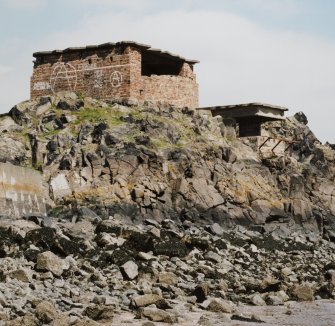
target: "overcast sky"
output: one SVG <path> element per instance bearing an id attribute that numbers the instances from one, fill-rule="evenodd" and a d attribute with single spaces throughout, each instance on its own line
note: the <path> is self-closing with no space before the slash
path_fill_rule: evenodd
<path id="1" fill-rule="evenodd" d="M 335 1 L 331 0 L 0 0 L 0 40 L 1 44 L 0 59 L 0 112 L 6 112 L 17 103 L 29 98 L 29 86 L 32 69 L 32 53 L 41 50 L 62 49 L 71 46 L 79 46 L 124 40 L 131 40 L 144 43 L 202 62 L 195 67 L 200 88 L 200 106 L 221 105 L 259 101 L 289 107 L 289 115 L 302 110 L 308 117 L 310 127 L 322 141 L 335 142 L 334 120 L 335 114 Z"/>

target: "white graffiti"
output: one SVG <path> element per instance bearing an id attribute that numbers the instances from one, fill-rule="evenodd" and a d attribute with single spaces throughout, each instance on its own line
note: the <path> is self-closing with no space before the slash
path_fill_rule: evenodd
<path id="1" fill-rule="evenodd" d="M 101 70 L 95 70 L 94 73 L 94 88 L 102 88 L 103 86 L 103 71 Z"/>
<path id="2" fill-rule="evenodd" d="M 50 90 L 54 93 L 61 91 L 75 91 L 78 83 L 78 79 L 82 73 L 89 72 L 91 77 L 89 78 L 93 78 L 93 88 L 98 88 L 100 89 L 104 87 L 104 82 L 108 81 L 108 74 L 110 74 L 109 81 L 111 86 L 114 88 L 120 87 L 123 82 L 123 76 L 121 72 L 115 69 L 121 67 L 130 66 L 134 64 L 127 64 L 104 66 L 98 67 L 97 63 L 89 63 L 87 62 L 78 64 L 76 69 L 72 64 L 63 62 L 58 62 L 52 66 L 52 72 L 49 81 L 38 81 L 33 84 L 33 91 Z M 108 70 L 105 73 L 104 70 Z"/>
<path id="3" fill-rule="evenodd" d="M 45 82 L 41 81 L 42 82 L 35 82 L 33 85 L 33 90 L 47 90 L 51 89 L 51 86 L 49 82 Z"/>
<path id="4" fill-rule="evenodd" d="M 123 79 L 123 77 L 121 73 L 122 72 L 116 71 L 115 71 L 111 74 L 110 78 L 110 82 L 113 88 L 114 87 L 120 87 L 122 83 Z"/>
<path id="5" fill-rule="evenodd" d="M 76 89 L 77 83 L 77 72 L 76 70 L 71 64 L 62 62 L 59 62 L 54 65 L 54 68 L 50 78 L 51 91 L 56 92 L 59 90 L 65 91 L 63 90 L 73 91 Z M 63 88 L 65 87 L 66 89 Z"/>

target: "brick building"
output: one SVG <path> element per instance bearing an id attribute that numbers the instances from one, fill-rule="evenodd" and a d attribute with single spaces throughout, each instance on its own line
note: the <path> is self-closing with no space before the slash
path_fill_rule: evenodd
<path id="1" fill-rule="evenodd" d="M 196 76 L 193 71 L 193 67 L 198 61 L 186 59 L 176 55 L 156 49 L 146 45 L 128 41 L 98 45 L 34 53 L 35 60 L 33 74 L 31 78 L 31 99 L 61 91 L 75 91 L 94 98 L 144 102 L 149 101 L 156 103 L 168 103 L 177 107 L 185 107 L 198 108 L 198 85 L 196 81 Z"/>

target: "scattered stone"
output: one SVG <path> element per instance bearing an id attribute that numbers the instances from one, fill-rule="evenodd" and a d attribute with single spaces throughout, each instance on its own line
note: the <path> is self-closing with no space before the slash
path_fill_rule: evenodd
<path id="1" fill-rule="evenodd" d="M 151 322 L 145 322 L 141 325 L 144 326 L 155 326 L 157 325 Z"/>
<path id="2" fill-rule="evenodd" d="M 57 312 L 54 306 L 51 302 L 47 301 L 43 301 L 37 305 L 36 308 L 36 315 L 39 320 L 43 323 L 49 323 L 53 321 L 56 317 L 57 316 Z"/>
<path id="3" fill-rule="evenodd" d="M 87 307 L 84 311 L 84 315 L 88 316 L 89 318 L 103 323 L 112 321 L 114 316 L 114 309 L 112 306 L 98 305 L 94 305 Z"/>
<path id="4" fill-rule="evenodd" d="M 222 236 L 223 232 L 223 230 L 221 226 L 217 223 L 213 223 L 213 224 L 209 226 L 209 231 L 214 235 Z"/>
<path id="5" fill-rule="evenodd" d="M 61 259 L 51 252 L 47 251 L 37 255 L 37 262 L 36 266 L 37 270 L 44 271 L 49 271 L 53 273 L 53 274 L 57 276 L 61 276 L 65 268 L 65 265 L 62 259 Z"/>
<path id="6" fill-rule="evenodd" d="M 265 301 L 259 294 L 256 294 L 252 296 L 251 301 L 254 305 L 259 306 L 266 306 L 266 302 Z"/>
<path id="7" fill-rule="evenodd" d="M 147 307 L 139 309 L 139 313 L 140 315 L 149 319 L 155 322 L 173 323 L 177 323 L 178 321 L 178 317 L 173 314 L 160 309 L 148 307 Z"/>
<path id="8" fill-rule="evenodd" d="M 27 314 L 27 315 L 8 321 L 5 322 L 5 326 L 34 326 L 39 324 L 39 323 L 36 317 L 30 314 Z"/>
<path id="9" fill-rule="evenodd" d="M 282 305 L 284 304 L 284 300 L 280 297 L 276 295 L 268 295 L 266 299 L 266 303 L 269 305 L 278 306 L 278 305 Z"/>
<path id="10" fill-rule="evenodd" d="M 232 313 L 234 309 L 233 310 L 232 304 L 223 300 L 217 299 L 212 299 L 209 304 L 207 309 L 210 311 L 215 312 Z"/>
<path id="11" fill-rule="evenodd" d="M 145 295 L 134 297 L 132 300 L 135 307 L 142 307 L 157 303 L 160 299 L 161 301 L 161 296 L 160 296 L 156 294 L 145 294 Z"/>
<path id="12" fill-rule="evenodd" d="M 132 261 L 129 261 L 127 262 L 121 266 L 121 271 L 126 279 L 132 280 L 136 278 L 138 275 L 138 268 L 137 264 Z"/>
<path id="13" fill-rule="evenodd" d="M 158 276 L 158 282 L 161 283 L 169 285 L 176 285 L 178 282 L 178 278 L 174 273 L 170 272 L 160 272 Z"/>
<path id="14" fill-rule="evenodd" d="M 20 281 L 29 283 L 30 282 L 32 281 L 32 275 L 33 275 L 31 270 L 21 268 L 21 269 L 16 270 L 9 273 L 8 275 L 9 277 L 14 278 Z"/>
<path id="15" fill-rule="evenodd" d="M 231 320 L 236 320 L 246 322 L 263 323 L 265 323 L 259 316 L 255 315 L 250 316 L 245 316 L 241 314 L 234 314 L 231 316 Z"/>
<path id="16" fill-rule="evenodd" d="M 222 261 L 222 257 L 218 254 L 212 251 L 208 251 L 205 255 L 204 257 L 207 259 L 212 261 L 218 263 Z"/>
<path id="17" fill-rule="evenodd" d="M 315 290 L 314 289 L 314 285 L 309 283 L 304 283 L 302 284 L 296 285 L 293 289 L 293 294 L 298 300 L 307 301 L 313 301 L 314 299 L 314 294 Z"/>
<path id="18" fill-rule="evenodd" d="M 205 300 L 206 300 L 208 293 L 209 288 L 208 283 L 203 283 L 197 286 L 196 287 L 193 292 L 193 295 L 195 295 L 197 299 L 197 302 L 201 303 Z"/>

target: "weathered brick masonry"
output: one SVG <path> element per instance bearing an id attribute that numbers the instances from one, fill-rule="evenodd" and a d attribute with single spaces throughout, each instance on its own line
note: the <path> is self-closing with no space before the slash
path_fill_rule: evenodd
<path id="1" fill-rule="evenodd" d="M 61 91 L 75 91 L 94 98 L 144 102 L 145 101 L 166 103 L 181 107 L 189 107 L 194 108 L 198 107 L 198 87 L 193 69 L 194 64 L 198 61 L 183 58 L 157 49 L 153 49 L 149 46 L 133 42 L 121 42 L 117 43 L 107 43 L 102 45 L 34 53 L 35 60 L 33 74 L 31 80 L 31 99 Z"/>

